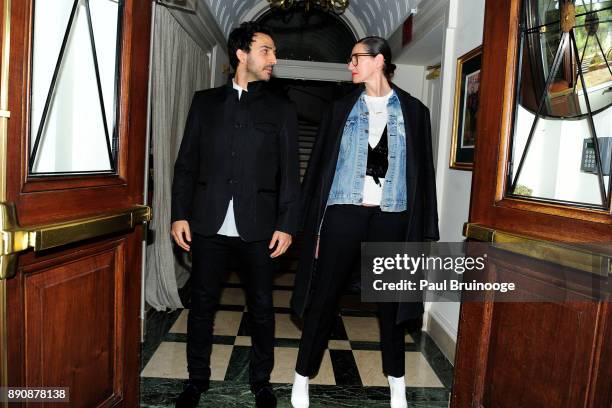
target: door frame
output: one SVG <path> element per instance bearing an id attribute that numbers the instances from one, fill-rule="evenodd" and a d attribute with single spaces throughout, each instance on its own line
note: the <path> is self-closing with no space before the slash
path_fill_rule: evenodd
<path id="1" fill-rule="evenodd" d="M 10 112 L 8 109 L 8 92 L 10 53 L 10 22 L 11 0 L 5 0 L 0 11 L 1 36 L 0 73 L 0 163 L 5 163 L 0 168 L 0 203 L 5 202 L 7 198 L 6 193 L 7 165 L 7 143 L 8 121 L 10 117 Z M 7 283 L 5 279 L 0 279 L 0 387 L 6 387 L 8 384 L 8 321 L 7 316 L 8 312 L 7 307 L 8 303 L 7 296 Z M 5 264 L 8 260 L 8 257 L 0 256 L 0 274 L 4 275 L 4 271 L 9 267 Z M 5 220 L 0 220 L 0 228 L 4 228 Z M 8 401 L 1 404 L 5 407 L 8 407 Z"/>

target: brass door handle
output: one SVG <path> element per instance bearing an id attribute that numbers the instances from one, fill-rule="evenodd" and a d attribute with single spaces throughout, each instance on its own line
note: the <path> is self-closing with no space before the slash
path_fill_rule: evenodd
<path id="1" fill-rule="evenodd" d="M 474 223 L 464 223 L 463 235 L 467 238 L 490 243 L 494 246 L 504 250 L 559 265 L 606 277 L 612 275 L 612 255 L 598 252 L 580 246 L 562 243 L 551 242 L 497 230 Z"/>
<path id="2" fill-rule="evenodd" d="M 8 279 L 15 275 L 16 254 L 29 249 L 40 251 L 55 248 L 85 240 L 99 237 L 118 232 L 127 231 L 133 228 L 138 224 L 147 222 L 151 220 L 151 207 L 139 205 L 119 211 L 107 213 L 91 217 L 64 222 L 32 227 L 21 228 L 17 224 L 16 210 L 14 205 L 9 203 L 0 203 L 0 236 L 1 240 L 0 253 L 0 279 Z"/>

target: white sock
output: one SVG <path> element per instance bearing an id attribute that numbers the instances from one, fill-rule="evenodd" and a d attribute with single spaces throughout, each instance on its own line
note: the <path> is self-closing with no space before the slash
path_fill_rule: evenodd
<path id="1" fill-rule="evenodd" d="M 303 376 L 296 372 L 292 388 L 291 399 L 291 404 L 293 408 L 309 408 L 309 397 L 308 393 L 309 383 L 309 377 Z"/>
<path id="2" fill-rule="evenodd" d="M 405 387 L 405 380 L 404 376 L 400 377 L 396 377 L 388 376 L 388 380 L 390 388 L 390 395 L 391 393 L 390 404 L 391 408 L 407 408 L 407 403 Z"/>

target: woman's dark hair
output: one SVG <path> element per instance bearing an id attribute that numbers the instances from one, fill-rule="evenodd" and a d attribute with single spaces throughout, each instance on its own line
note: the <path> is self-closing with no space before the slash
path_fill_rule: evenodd
<path id="1" fill-rule="evenodd" d="M 271 36 L 270 30 L 255 22 L 243 22 L 240 26 L 233 29 L 230 34 L 228 40 L 228 51 L 230 64 L 235 71 L 238 65 L 239 61 L 236 55 L 237 50 L 241 50 L 247 53 L 251 52 L 251 44 L 256 33 L 262 33 Z"/>
<path id="2" fill-rule="evenodd" d="M 389 81 L 393 77 L 396 67 L 396 65 L 392 63 L 392 54 L 391 49 L 388 43 L 384 38 L 376 36 L 368 36 L 370 37 L 365 37 L 359 40 L 356 44 L 363 44 L 368 52 L 376 55 L 381 54 L 383 55 L 385 63 L 383 70 L 385 76 Z"/>

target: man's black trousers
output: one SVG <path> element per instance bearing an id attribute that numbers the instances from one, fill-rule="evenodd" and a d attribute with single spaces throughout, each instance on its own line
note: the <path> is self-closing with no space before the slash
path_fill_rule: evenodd
<path id="1" fill-rule="evenodd" d="M 238 255 L 241 261 L 240 270 L 241 278 L 246 290 L 247 315 L 249 332 L 252 338 L 249 373 L 249 379 L 252 386 L 256 388 L 269 382 L 274 363 L 274 333 L 275 327 L 272 295 L 273 261 L 270 257 L 269 241 L 246 242 L 237 237 L 229 237 L 220 235 L 208 236 L 193 234 L 191 246 L 192 257 L 191 294 L 191 305 L 188 316 L 187 341 L 187 358 L 189 378 L 205 380 L 210 378 L 210 359 L 213 341 L 213 326 L 215 314 L 219 301 L 221 286 L 231 256 Z"/>

